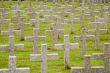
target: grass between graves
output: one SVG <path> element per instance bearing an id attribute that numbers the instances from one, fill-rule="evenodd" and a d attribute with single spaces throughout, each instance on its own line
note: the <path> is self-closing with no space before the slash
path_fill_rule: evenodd
<path id="1" fill-rule="evenodd" d="M 64 67 L 64 51 L 62 50 L 54 50 L 52 47 L 52 36 L 53 38 L 52 34 L 47 35 L 46 33 L 45 35 L 45 30 L 49 29 L 49 19 L 47 23 L 43 22 L 41 22 L 40 27 L 40 35 L 46 36 L 47 37 L 46 41 L 39 41 L 39 49 L 41 49 L 41 44 L 42 44 L 46 43 L 48 46 L 48 53 L 58 53 L 59 55 L 59 60 L 52 61 L 48 61 L 48 73 L 70 73 L 70 70 L 65 70 Z M 17 65 L 18 69 L 20 67 L 30 67 L 31 73 L 41 73 L 41 63 L 36 61 L 37 62 L 30 62 L 30 54 L 32 54 L 33 50 L 33 42 L 20 41 L 20 37 L 19 35 L 15 35 L 15 43 L 17 44 L 21 43 L 25 45 L 25 50 L 21 51 L 17 50 L 15 50 L 15 55 L 17 58 Z M 66 34 L 70 36 L 70 39 L 71 43 L 76 43 L 78 42 L 80 44 L 80 48 L 79 49 L 71 50 L 70 53 L 70 61 L 71 67 L 79 66 L 83 66 L 83 60 L 81 54 L 81 41 L 80 41 L 74 41 L 73 37 L 76 36 L 80 36 L 81 34 L 81 22 L 76 22 L 74 25 L 74 34 L 70 34 L 70 23 L 66 24 L 62 26 L 61 25 L 61 29 L 64 29 L 65 31 L 65 36 Z M 109 32 L 106 34 L 104 34 L 100 35 L 100 50 L 96 50 L 95 47 L 95 41 L 87 41 L 87 54 L 92 55 L 94 53 L 101 53 L 99 52 L 103 53 L 104 45 L 104 43 L 106 43 L 110 42 L 110 37 L 109 39 L 110 35 L 109 36 L 110 32 L 110 29 Z M 9 54 L 8 50 L 6 51 L 0 51 L 0 66 L 1 70 L 3 68 L 8 68 L 8 60 Z M 10 15 L 7 16 L 7 18 L 12 18 L 10 17 L 15 15 L 13 11 L 11 10 L 15 9 L 11 7 L 15 5 L 15 2 L 12 2 L 10 5 L 9 2 L 5 2 L 4 5 L 6 6 L 2 6 L 0 3 L 0 7 L 10 8 L 11 9 L 7 12 L 10 12 Z M 24 31 L 25 32 L 25 36 L 32 36 L 33 34 L 33 28 L 36 28 L 33 26 L 28 26 L 30 27 L 26 27 Z M 8 36 L 0 35 L 0 45 L 3 45 L 8 44 Z M 103 61 L 101 60 L 96 60 L 92 59 L 92 65 L 95 66 L 101 66 L 103 65 Z M 89 26 L 88 22 L 89 23 L 91 21 L 90 18 L 86 17 L 85 20 L 85 24 L 87 28 L 86 30 L 94 28 L 94 27 Z M 22 8 L 21 9 L 23 10 L 28 7 L 27 3 L 26 2 L 22 2 L 21 4 Z M 64 43 L 64 35 L 60 35 L 60 40 L 59 38 L 58 43 Z M 49 8 L 55 7 L 55 4 L 48 2 L 47 4 Z M 25 21 L 27 24 L 29 21 L 29 16 L 27 16 L 27 19 L 26 17 Z M 81 4 L 75 4 L 75 7 L 77 7 L 81 6 Z M 24 15 L 28 14 L 27 13 L 27 11 L 25 11 L 21 14 Z M 75 15 L 79 15 L 82 13 L 80 12 L 76 12 Z M 9 24 L 6 25 L 7 31 L 9 26 Z M 33 3 L 33 5 L 34 7 L 36 3 L 35 2 L 31 2 Z M 100 5 L 99 3 L 95 8 L 99 8 L 99 4 Z M 68 18 L 71 16 L 67 16 L 64 18 Z M 14 19 L 13 18 L 12 22 L 15 23 Z M 60 6 L 63 4 L 57 4 Z M 90 4 L 86 4 L 87 7 Z M 105 7 L 108 4 L 104 4 Z M 97 14 L 96 14 L 96 15 L 100 16 Z M 86 10 L 85 12 L 87 12 Z M 39 53 L 41 53 L 40 51 Z"/>

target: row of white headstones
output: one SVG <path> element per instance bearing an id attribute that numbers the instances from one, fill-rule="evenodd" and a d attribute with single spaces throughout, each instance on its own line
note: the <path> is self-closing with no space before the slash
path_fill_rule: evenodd
<path id="1" fill-rule="evenodd" d="M 45 0 L 43 1 L 46 2 L 55 2 L 60 3 L 60 2 L 64 3 L 67 2 L 65 1 L 70 2 L 75 0 Z M 95 3 L 104 3 L 109 2 L 109 0 L 95 0 Z M 85 0 L 86 3 L 90 3 L 92 1 L 90 0 Z M 82 2 L 82 0 L 76 0 L 74 1 L 76 2 Z M 20 0 L 16 0 L 20 3 L 22 1 Z M 41 0 L 36 0 L 34 1 L 39 2 Z M 23 0 L 26 1 L 32 1 L 30 0 Z M 2 0 L 0 1 L 4 2 L 4 0 Z M 10 0 L 8 1 L 12 2 L 12 0 Z"/>
<path id="2" fill-rule="evenodd" d="M 91 22 L 90 25 L 92 25 L 96 26 L 96 30 L 97 30 L 96 34 L 98 34 L 95 36 L 98 36 L 100 30 L 101 33 L 106 33 L 108 30 L 108 24 L 107 26 L 108 22 L 108 19 L 110 18 L 106 17 L 105 19 L 101 18 L 99 20 L 97 16 L 96 18 L 96 21 L 95 22 Z M 50 27 L 55 31 L 53 31 L 55 36 L 55 34 L 65 33 L 64 32 L 64 30 L 57 30 L 59 31 L 55 30 L 58 29 L 60 25 L 64 22 L 66 22 L 64 20 L 61 22 L 56 26 L 55 27 L 54 23 L 51 23 Z M 20 27 L 21 26 L 21 32 L 19 31 L 14 32 L 17 33 L 21 34 L 21 39 L 24 39 L 23 28 L 23 22 L 22 19 L 23 21 L 22 17 L 19 24 L 22 24 L 22 25 L 18 26 Z M 106 24 L 105 27 L 105 29 L 99 29 L 100 24 Z M 54 37 L 54 42 L 53 40 L 54 44 L 57 42 L 57 35 Z M 72 18 L 72 22 L 73 22 L 75 21 L 80 19 L 76 18 Z M 91 33 L 95 33 L 95 30 L 90 30 L 87 32 Z M 73 31 L 73 23 L 71 26 L 71 34 Z M 5 33 L 7 32 L 2 32 L 2 34 L 6 34 L 9 32 Z M 98 43 L 97 44 L 96 47 L 98 50 L 98 46 L 99 48 Z M 39 26 L 38 24 L 40 23 L 38 22 L 36 26 Z M 51 31 L 46 31 L 48 33 Z M 98 38 L 97 37 L 97 43 L 98 42 Z M 84 35 L 84 31 L 82 31 L 83 33 Z M 84 14 L 85 15 L 83 12 L 82 17 L 83 15 Z M 102 9 L 101 12 L 103 12 Z M 34 20 L 33 18 L 32 21 Z M 18 16 L 17 18 L 19 18 Z M 12 29 L 11 27 L 10 29 Z M 83 10 L 83 9 L 82 8 L 82 10 Z M 18 12 L 19 12 L 19 11 L 18 10 Z M 33 13 L 33 12 L 32 11 L 32 13 Z M 93 13 L 93 15 L 94 15 L 94 14 Z M 64 17 L 63 16 L 63 18 L 64 18 Z M 39 19 L 38 18 L 38 20 L 39 20 Z M 25 26 L 25 25 L 24 24 L 24 26 Z M 40 27 L 38 27 L 38 28 L 39 28 Z M 84 28 L 83 27 L 83 29 L 84 29 Z M 55 32 L 56 32 L 57 33 L 55 33 Z M 59 32 L 61 33 L 58 33 Z M 92 35 L 92 37 L 93 37 L 93 36 Z M 77 38 L 76 37 L 76 39 L 77 39 Z"/>
<path id="3" fill-rule="evenodd" d="M 98 34 L 101 34 L 99 32 L 104 33 L 102 32 L 106 33 L 108 31 L 108 27 L 107 23 L 108 25 L 108 20 L 109 18 L 108 17 L 104 19 L 102 18 L 98 19 L 98 17 L 96 17 L 96 21 L 95 22 L 91 22 L 90 25 L 94 25 L 96 28 L 96 29 L 97 32 L 95 32 L 95 30 L 91 30 L 87 32 L 91 33 L 95 33 L 98 35 L 96 35 L 97 39 L 96 44 L 97 42 L 96 48 L 98 49 L 99 48 L 98 44 L 99 40 L 98 36 L 100 36 Z M 21 21 L 17 24 L 20 29 L 21 30 L 14 30 L 14 26 L 10 25 L 10 27 L 9 31 L 2 31 L 1 34 L 6 35 L 12 35 L 16 33 L 21 34 L 21 40 L 24 40 L 24 34 L 23 29 L 24 31 L 24 26 L 28 26 L 28 24 L 25 24 L 23 21 L 24 17 L 21 17 L 21 18 L 20 17 L 19 13 L 21 10 L 14 10 L 17 11 L 18 14 L 17 14 L 16 18 L 19 19 L 19 18 L 21 19 L 18 21 Z M 54 34 L 53 43 L 54 44 L 58 43 L 57 42 L 58 34 L 64 33 L 64 30 L 59 29 L 60 25 L 64 22 L 65 22 L 64 18 L 63 21 L 59 22 L 55 27 L 54 23 L 52 23 L 50 24 L 50 28 L 54 30 L 47 30 L 46 33 L 48 33 L 52 32 Z M 71 27 L 71 33 L 73 33 L 73 28 L 74 26 L 73 25 L 74 21 L 79 20 L 78 18 L 74 18 L 72 15 L 71 22 L 72 22 Z M 3 14 L 2 18 L 4 18 L 0 21 L 3 21 L 3 25 L 2 23 L 1 27 L 6 25 L 4 23 L 5 21 L 3 20 L 5 20 L 4 16 L 5 16 L 4 12 L 5 14 L 4 9 L 2 9 L 2 16 Z M 106 24 L 105 27 L 105 29 L 101 29 L 99 28 L 100 24 Z M 36 21 L 36 25 L 39 29 L 39 18 L 37 22 Z M 84 35 L 86 31 L 82 31 L 82 32 Z M 32 18 L 32 22 L 34 20 L 34 21 L 38 19 L 33 19 Z M 80 38 L 81 39 L 80 37 L 76 37 L 76 39 Z M 82 18 L 84 14 L 85 15 L 83 12 L 82 16 Z M 83 11 L 85 10 L 83 9 L 82 9 Z M 83 28 L 82 28 L 82 29 L 86 30 Z M 92 38 L 94 37 L 92 36 L 91 36 Z M 5 28 L 4 26 L 3 29 Z M 100 22 L 101 21 L 103 22 Z M 89 36 L 88 37 L 89 39 Z"/>
<path id="4" fill-rule="evenodd" d="M 104 55 L 103 53 L 101 54 L 93 54 L 94 58 L 97 59 L 103 59 L 104 61 L 104 68 L 103 66 L 93 67 L 91 65 L 91 61 L 90 63 L 91 59 L 91 56 L 89 55 L 84 55 L 84 67 L 75 67 L 71 68 L 71 73 L 109 73 L 110 71 L 109 72 L 110 66 L 109 64 L 110 60 L 110 56 L 109 58 L 110 52 L 110 43 L 106 43 L 104 44 L 105 46 Z M 2 47 L 3 50 L 6 48 L 4 47 L 9 48 L 10 53 L 9 60 L 9 69 L 0 69 L 0 73 L 28 73 L 30 72 L 30 68 L 16 68 L 16 56 L 14 56 L 14 48 L 23 48 L 23 45 L 18 45 L 20 44 L 14 45 L 13 40 L 14 42 L 14 37 L 12 36 L 10 36 L 9 39 L 11 43 L 10 44 L 6 46 L 0 46 L 1 47 Z M 33 61 L 39 61 L 43 62 L 41 63 L 42 67 L 41 65 L 42 69 L 41 67 L 42 71 L 41 69 L 42 72 L 40 73 L 47 73 L 47 61 L 50 60 L 57 60 L 59 59 L 58 54 L 47 54 L 47 46 L 46 44 L 42 44 L 42 50 L 41 54 L 31 54 L 30 56 L 30 60 Z M 71 65 L 70 67 L 69 58 L 69 52 L 70 48 L 78 48 L 79 46 L 79 44 L 70 44 L 69 41 L 69 36 L 67 35 L 65 35 L 65 41 L 64 45 L 61 46 L 64 51 L 65 51 L 64 58 L 64 65 L 66 69 L 70 69 Z"/>
<path id="5" fill-rule="evenodd" d="M 58 59 L 58 54 L 51 54 L 45 55 L 47 54 L 46 50 L 47 48 L 46 44 L 43 44 L 42 47 L 42 54 L 37 54 L 38 50 L 38 45 L 35 45 L 38 43 L 38 39 L 46 40 L 44 39 L 47 37 L 43 36 L 38 36 L 38 33 L 39 29 L 34 29 L 34 36 L 30 37 L 26 37 L 25 40 L 29 41 L 33 41 L 34 43 L 34 52 L 31 56 L 31 61 L 35 61 L 38 60 L 42 61 L 42 73 L 46 73 L 47 71 L 47 60 L 54 60 Z M 24 47 L 24 45 L 22 44 L 14 45 L 13 29 L 13 28 L 12 24 L 11 27 L 10 32 L 12 33 L 4 32 L 1 33 L 8 33 L 10 35 L 9 38 L 9 45 L 2 45 L 1 44 L 0 49 L 5 50 L 5 49 L 9 49 L 10 53 L 11 58 L 10 56 L 9 59 L 10 59 L 9 63 L 10 61 L 9 65 L 10 65 L 8 70 L 1 70 L 1 73 L 3 72 L 3 73 L 7 72 L 6 73 L 9 71 L 9 73 L 15 73 L 15 71 L 19 71 L 17 72 L 22 71 L 19 73 L 27 73 L 29 72 L 29 68 L 21 69 L 16 69 L 15 63 L 16 63 L 15 61 L 16 57 L 14 55 L 14 47 L 15 49 L 19 48 L 23 49 Z M 64 44 L 58 44 L 54 43 L 54 47 L 57 48 L 65 50 L 64 61 L 65 59 L 65 68 L 68 68 L 66 69 L 70 68 L 69 61 L 69 51 L 72 47 L 73 49 L 75 48 L 79 48 L 79 44 L 78 43 L 72 44 L 71 45 L 69 41 L 69 37 L 70 36 L 66 35 L 64 37 Z M 85 68 L 84 70 L 83 68 L 81 69 L 77 68 L 79 69 L 74 69 L 73 71 L 73 73 L 75 73 L 74 70 L 77 73 L 80 73 L 78 72 L 77 71 L 81 71 L 83 73 L 83 72 L 86 73 L 90 72 L 93 71 L 91 72 L 97 73 L 97 71 L 95 68 L 96 71 L 95 72 L 90 69 L 91 68 L 90 65 L 89 61 L 86 62 L 89 64 L 85 64 L 85 67 L 87 67 L 87 69 Z M 52 28 L 53 30 L 46 31 L 50 33 L 51 32 L 53 32 L 54 35 L 56 35 L 53 40 L 56 41 L 58 37 L 59 36 L 55 34 L 59 34 L 57 33 L 62 31 L 59 31 L 55 28 L 56 29 Z M 94 31 L 97 31 L 98 37 L 99 35 L 99 31 L 100 31 L 98 26 L 100 26 L 98 25 L 103 23 L 104 22 L 99 22 L 97 21 L 90 24 L 94 25 L 93 24 L 96 26 L 96 30 Z M 81 37 L 74 37 L 77 39 L 81 39 L 85 41 L 87 38 L 93 39 L 93 35 L 92 37 L 86 37 L 85 34 Z M 85 59 L 87 58 L 88 61 L 88 57 L 90 60 L 90 56 L 85 56 L 85 53 L 82 53 L 84 54 L 82 55 L 86 58 Z M 100 69 L 99 67 L 98 70 L 102 70 L 101 71 L 103 73 L 104 73 L 103 70 L 103 68 Z M 83 52 L 85 52 L 86 50 L 83 49 L 82 48 Z M 99 37 L 96 39 L 96 42 L 99 38 Z M 105 71 L 106 71 L 109 69 L 107 68 Z M 54 26 L 53 23 L 52 26 Z M 85 45 L 84 42 L 83 45 Z M 106 67 L 105 65 L 104 69 Z M 98 40 L 98 42 L 100 41 Z M 99 55 L 98 57 L 100 57 Z M 108 57 L 107 59 L 109 59 Z M 99 73 L 100 71 L 98 71 Z M 55 30 L 57 31 L 54 31 Z"/>
<path id="6" fill-rule="evenodd" d="M 84 32 L 85 30 L 84 22 L 81 23 L 83 24 L 82 27 L 83 27 L 82 30 L 82 37 L 79 38 L 82 38 L 82 44 L 83 42 L 82 49 L 82 53 L 84 60 L 84 67 L 72 67 L 71 69 L 71 73 L 110 73 L 110 63 L 109 65 L 110 61 L 109 55 L 110 51 L 109 53 L 110 49 L 109 51 L 110 45 L 110 43 L 105 43 L 104 46 L 105 44 L 104 53 L 102 54 L 93 54 L 93 57 L 96 59 L 103 59 L 104 61 L 104 66 L 100 66 L 92 67 L 91 60 L 91 55 L 86 55 L 86 50 L 85 52 L 86 48 L 86 44 L 85 46 L 86 41 L 84 40 L 89 39 L 90 39 L 89 36 L 86 37 Z M 89 24 L 95 25 L 96 29 L 94 30 L 90 30 L 89 33 L 94 33 L 95 32 L 96 45 L 96 49 L 99 49 L 99 33 L 100 35 L 102 31 L 103 32 L 104 30 L 104 32 L 108 32 L 108 29 L 100 29 L 99 25 L 100 27 L 100 24 L 103 24 L 103 22 L 97 22 L 101 20 L 100 19 L 98 20 L 97 16 L 96 18 L 96 22 L 95 22 Z M 83 15 L 83 19 L 84 21 L 84 17 Z M 109 19 L 108 17 L 107 19 Z M 83 12 L 84 14 L 84 11 Z"/>
<path id="7" fill-rule="evenodd" d="M 40 8 L 40 9 L 44 9 L 44 11 L 36 12 L 35 10 L 36 8 L 33 8 L 31 3 L 29 4 L 30 6 L 30 8 L 25 9 L 29 11 L 29 14 L 27 15 L 30 15 L 30 24 L 35 23 L 35 27 L 36 25 L 39 29 L 39 25 L 40 21 L 43 21 L 42 19 L 39 19 L 39 15 L 43 15 L 45 19 L 44 20 L 45 21 L 48 21 L 49 17 L 51 19 L 51 23 L 53 23 L 53 19 L 57 18 L 57 20 L 60 20 L 58 22 L 60 25 L 64 23 L 66 24 L 67 23 L 71 22 L 71 26 L 72 26 L 75 24 L 73 23 L 80 20 L 82 16 L 79 16 L 79 18 L 75 18 L 74 14 L 75 16 L 74 12 L 77 12 L 78 9 L 79 11 L 82 10 L 84 11 L 88 9 L 89 8 L 85 7 L 80 8 L 82 7 L 75 9 L 74 7 L 74 3 L 73 1 L 72 5 L 69 6 L 67 2 L 65 5 L 66 6 L 59 7 L 55 6 L 57 7 L 48 10 L 46 5 L 43 5 L 42 2 L 39 6 L 37 5 L 37 9 Z M 20 10 L 21 6 L 19 4 L 18 2 L 17 5 L 15 7 L 16 10 L 14 10 L 16 14 L 17 15 L 11 18 L 13 18 L 17 20 L 17 24 L 15 25 L 19 25 L 19 29 L 22 23 L 22 28 L 20 29 L 23 29 L 23 25 L 26 26 L 28 26 L 29 22 L 27 25 L 22 21 L 27 17 L 25 16 L 21 16 L 21 12 L 25 11 L 24 10 Z M 98 12 L 99 13 L 100 11 L 101 15 L 101 19 L 103 15 L 104 14 L 104 7 L 101 5 L 101 8 L 97 11 L 94 10 L 94 4 L 95 6 L 94 1 L 95 0 L 92 0 L 91 4 L 90 13 L 86 14 L 86 13 L 83 14 L 92 18 L 94 18 L 94 13 Z M 5 19 L 7 14 L 8 14 L 10 13 L 6 13 L 6 10 L 8 9 L 2 8 L 0 10 L 2 12 L 1 17 L 1 30 L 5 30 L 5 25 L 6 21 L 8 23 L 12 20 L 8 19 Z M 69 19 L 64 19 L 65 14 L 66 15 L 68 15 L 71 14 L 71 18 Z M 109 8 L 105 8 L 106 9 L 109 11 L 110 14 L 110 7 L 107 7 Z M 71 33 L 73 33 L 73 29 L 75 28 L 71 27 Z M 71 8 L 71 12 L 68 12 L 68 9 Z M 47 15 L 47 13 L 52 13 L 49 15 Z M 56 12 L 56 14 L 52 14 L 55 12 Z M 106 21 L 108 20 L 106 19 L 105 19 Z M 60 11 L 62 12 L 57 12 Z M 108 16 L 107 13 L 106 15 Z M 36 20 L 35 18 L 36 15 Z M 110 6 L 110 4 L 108 5 Z M 22 34 L 23 36 L 23 33 Z"/>

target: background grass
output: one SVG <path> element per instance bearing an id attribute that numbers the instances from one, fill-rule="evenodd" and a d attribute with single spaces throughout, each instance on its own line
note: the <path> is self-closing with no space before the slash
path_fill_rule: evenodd
<path id="1" fill-rule="evenodd" d="M 47 21 L 49 22 L 42 22 L 40 24 L 40 35 L 46 36 L 47 37 L 46 41 L 39 41 L 39 51 L 41 48 L 41 44 L 46 43 L 48 46 L 48 53 L 58 53 L 59 55 L 59 60 L 52 61 L 48 61 L 48 73 L 70 73 L 70 70 L 65 70 L 64 67 L 64 51 L 62 50 L 54 50 L 52 47 L 52 41 L 53 35 L 51 34 L 47 35 L 46 33 L 45 35 L 45 30 L 49 30 L 50 26 L 49 28 L 50 23 L 49 23 L 50 20 Z M 15 50 L 15 56 L 17 56 L 17 67 L 30 67 L 31 73 L 41 73 L 41 63 L 36 61 L 37 62 L 30 62 L 30 54 L 32 54 L 33 50 L 33 42 L 20 41 L 20 37 L 19 35 L 15 35 L 15 43 L 18 44 L 18 43 L 26 45 L 25 46 L 25 50 L 21 51 L 17 50 Z M 81 41 L 75 41 L 74 41 L 73 37 L 76 36 L 81 36 L 81 21 L 79 22 L 75 22 L 74 27 L 74 34 L 70 34 L 70 23 L 64 25 L 60 28 L 65 30 L 65 34 L 67 34 L 71 37 L 70 38 L 71 43 L 76 43 L 78 42 L 80 44 L 80 48 L 79 49 L 71 50 L 70 53 L 70 61 L 71 67 L 79 66 L 83 66 L 83 60 L 81 54 Z M 104 43 L 110 42 L 110 36 L 109 34 L 110 30 L 109 31 L 109 32 L 105 34 L 101 34 L 100 37 L 100 49 L 98 50 L 95 49 L 95 41 L 87 41 L 87 54 L 92 55 L 94 53 L 103 53 L 104 45 Z M 0 68 L 8 68 L 8 60 L 9 54 L 8 50 L 6 51 L 0 51 Z M 0 4 L 0 8 L 10 8 L 10 9 L 6 11 L 10 13 L 9 14 L 6 18 L 12 18 L 10 17 L 15 16 L 15 13 L 12 11 L 14 10 L 13 6 L 15 6 L 15 2 L 10 3 L 6 1 L 5 0 L 4 5 L 3 7 L 2 4 Z M 20 5 L 23 7 L 20 9 L 24 10 L 21 15 L 26 15 L 25 23 L 28 23 L 29 21 L 29 16 L 26 14 L 28 13 L 25 8 L 27 8 L 29 7 L 27 3 L 28 2 L 22 2 Z M 24 29 L 25 36 L 32 36 L 33 34 L 33 28 L 36 28 L 33 26 L 29 26 Z M 0 35 L 0 45 L 3 45 L 8 44 L 8 38 L 9 36 Z M 92 65 L 95 66 L 101 66 L 103 65 L 103 61 L 101 60 L 96 60 L 92 59 Z M 87 28 L 87 32 L 90 29 L 95 28 L 90 26 L 89 25 L 88 23 L 92 20 L 88 17 L 86 17 L 85 20 L 85 24 Z M 54 3 L 48 2 L 47 4 L 48 8 L 51 8 L 56 6 L 56 4 Z M 60 40 L 59 38 L 58 43 L 64 43 L 64 35 L 60 35 Z M 75 8 L 77 8 L 81 6 L 81 4 L 75 3 Z M 77 12 L 75 12 L 75 15 L 81 15 L 81 11 Z M 98 9 L 100 6 L 100 4 L 97 4 L 95 7 L 95 9 Z M 36 2 L 32 2 L 33 7 L 35 8 L 36 6 Z M 9 27 L 9 23 L 7 23 L 6 25 L 6 29 L 7 31 Z M 59 3 L 58 6 L 62 6 L 64 4 Z M 70 18 L 71 15 L 67 16 L 64 17 L 66 18 Z M 12 23 L 15 23 L 15 21 L 16 20 L 12 19 Z M 98 14 L 94 14 L 97 16 L 101 15 L 100 14 L 99 12 Z M 107 6 L 109 4 L 103 4 L 103 6 Z M 85 5 L 89 7 L 89 4 L 87 4 Z M 110 29 L 110 24 L 108 27 L 108 29 Z M 88 9 L 87 11 L 84 12 L 88 12 Z M 38 2 L 37 4 L 39 4 Z M 39 53 L 41 53 L 40 51 Z"/>

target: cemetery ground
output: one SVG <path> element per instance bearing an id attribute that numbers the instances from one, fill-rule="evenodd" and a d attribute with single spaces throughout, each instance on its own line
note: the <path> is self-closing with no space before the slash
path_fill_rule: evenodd
<path id="1" fill-rule="evenodd" d="M 48 46 L 48 53 L 58 53 L 59 55 L 59 60 L 52 61 L 48 61 L 48 73 L 70 73 L 70 69 L 68 70 L 67 71 L 64 67 L 64 50 L 56 50 L 52 48 L 52 39 L 53 35 L 51 34 L 46 34 L 45 31 L 50 29 L 50 20 L 46 21 L 48 22 L 41 22 L 40 25 L 40 36 L 46 36 L 46 41 L 39 41 L 39 42 L 38 46 L 40 50 L 41 49 L 41 44 L 47 44 Z M 17 68 L 22 67 L 30 67 L 30 73 L 40 73 L 41 71 L 41 63 L 37 61 L 33 62 L 30 61 L 30 54 L 32 54 L 33 50 L 33 42 L 29 42 L 23 41 L 20 40 L 20 35 L 15 35 L 15 42 L 16 44 L 21 43 L 25 45 L 25 49 L 20 51 L 21 50 L 15 50 L 15 55 L 17 58 Z M 69 35 L 71 44 L 72 43 L 78 43 L 80 44 L 80 48 L 76 49 L 70 51 L 70 61 L 71 67 L 82 66 L 83 66 L 83 60 L 81 52 L 81 41 L 75 41 L 73 37 L 76 36 L 81 36 L 81 21 L 79 22 L 75 22 L 74 27 L 74 32 L 72 35 L 70 32 L 70 23 L 66 24 L 65 23 L 62 27 L 61 25 L 61 29 L 64 29 L 65 33 L 63 33 Z M 104 49 L 104 43 L 109 43 L 110 41 L 110 22 L 108 25 L 108 33 L 102 34 L 100 34 L 100 49 L 98 50 L 96 50 L 95 45 L 95 40 L 87 40 L 87 49 L 86 51 L 88 55 L 92 55 L 94 53 L 103 53 Z M 9 52 L 7 51 L 0 51 L 0 68 L 8 68 L 8 62 Z M 10 14 L 5 18 L 10 18 L 15 15 L 13 11 L 11 10 L 14 10 L 13 5 L 14 7 L 16 3 L 14 2 L 8 3 L 10 2 L 5 1 L 4 6 L 4 8 L 9 8 Z M 33 34 L 33 28 L 35 28 L 35 26 L 30 25 L 29 27 L 25 27 L 24 31 L 25 37 L 28 36 L 32 36 Z M 0 45 L 10 44 L 8 43 L 8 39 L 9 37 L 5 35 L 0 35 Z M 92 59 L 92 65 L 95 66 L 103 66 L 103 61 L 101 60 L 96 60 Z M 89 17 L 86 17 L 85 20 L 85 24 L 87 28 L 86 30 L 88 30 L 94 28 L 89 25 L 90 20 L 91 21 Z M 63 3 L 55 4 L 57 3 L 47 2 L 47 4 L 46 4 L 49 8 L 54 7 L 57 5 L 61 6 L 62 4 Z M 22 10 L 29 7 L 28 2 L 21 2 Z M 60 37 L 59 35 L 58 43 L 62 44 L 63 42 L 64 44 L 64 36 L 62 33 Z M 29 21 L 29 16 L 27 15 L 25 21 L 27 24 Z M 82 5 L 80 4 L 75 3 L 75 8 L 79 7 Z M 9 27 L 9 25 L 11 23 L 7 23 L 6 25 L 7 31 Z M 80 12 L 75 12 L 76 15 L 80 15 L 81 14 L 81 10 Z M 32 2 L 32 4 L 35 8 L 36 5 L 36 2 Z M 22 15 L 26 15 L 27 14 L 26 10 L 22 13 Z M 94 8 L 98 8 L 100 5 L 101 4 L 96 4 L 98 5 Z M 71 16 L 65 16 L 65 18 L 69 18 Z M 0 6 L 1 9 L 3 7 L 1 3 Z M 14 23 L 15 23 L 13 18 L 11 21 Z M 107 4 L 103 4 L 103 6 L 107 6 Z M 86 3 L 86 6 L 88 6 L 90 5 Z M 98 12 L 96 15 L 99 16 Z M 42 16 L 39 18 L 43 18 Z M 54 22 L 56 23 L 56 19 Z M 40 51 L 38 52 L 41 53 Z M 70 2 L 69 4 L 71 4 Z"/>

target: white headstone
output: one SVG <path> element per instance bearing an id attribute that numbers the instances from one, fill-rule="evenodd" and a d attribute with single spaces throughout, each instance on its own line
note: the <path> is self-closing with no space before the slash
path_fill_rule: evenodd
<path id="1" fill-rule="evenodd" d="M 1 22 L 0 20 L 1 26 L 1 31 L 3 31 L 7 28 L 5 27 L 7 22 L 8 24 L 10 21 L 10 19 L 6 19 L 6 15 L 9 13 L 6 13 L 6 9 L 4 8 L 0 8 L 1 14 Z"/>
<path id="2" fill-rule="evenodd" d="M 99 49 L 99 43 L 100 39 L 99 35 L 100 35 L 102 31 L 105 32 L 107 32 L 107 29 L 101 30 L 100 29 L 100 25 L 103 24 L 104 24 L 104 22 L 100 22 L 99 23 L 98 18 L 97 16 L 95 20 L 97 20 L 95 22 L 91 22 L 90 25 L 95 26 L 95 30 L 93 31 L 90 30 L 88 31 L 89 33 L 90 34 L 95 32 L 95 36 L 96 44 L 96 49 Z"/>
<path id="3" fill-rule="evenodd" d="M 42 62 L 41 65 L 41 73 L 48 73 L 47 68 L 47 61 L 50 60 L 58 60 L 59 59 L 58 54 L 47 54 L 47 45 L 46 44 L 42 44 L 42 53 L 40 54 L 31 54 L 30 59 L 31 57 L 31 61 L 41 61 Z"/>
<path id="4" fill-rule="evenodd" d="M 44 40 L 42 41 L 46 40 L 46 36 L 39 36 L 39 30 L 40 29 L 37 28 L 33 29 L 33 33 L 34 35 L 33 36 L 25 37 L 25 40 L 28 41 L 32 41 L 34 43 L 33 52 L 34 54 L 38 54 L 39 48 L 38 50 L 38 46 L 39 40 Z"/>
<path id="5" fill-rule="evenodd" d="M 62 29 L 57 29 L 57 25 L 56 27 L 54 24 L 51 25 L 55 28 L 52 29 L 54 30 L 46 30 L 46 34 L 48 34 L 52 33 L 53 35 L 53 47 L 54 49 L 54 44 L 56 44 L 58 39 L 59 34 L 64 34 L 64 30 Z M 55 27 L 54 27 L 54 26 L 55 26 Z"/>
<path id="6" fill-rule="evenodd" d="M 84 67 L 73 67 L 71 68 L 71 73 L 105 73 L 104 71 L 105 71 L 104 67 L 103 66 L 96 66 L 96 67 L 93 67 L 91 66 L 91 56 L 90 55 L 86 55 L 84 56 Z M 107 73 L 107 72 L 106 73 Z M 108 72 L 109 73 L 109 72 Z"/>
<path id="7" fill-rule="evenodd" d="M 14 25 L 12 24 L 10 24 L 10 27 L 8 31 L 1 31 L 1 35 L 12 35 L 17 34 L 21 34 L 21 30 L 16 30 L 14 29 Z"/>
<path id="8" fill-rule="evenodd" d="M 0 50 L 9 50 L 10 55 L 13 56 L 14 56 L 14 50 L 16 49 L 20 50 L 24 50 L 24 44 L 18 44 L 14 45 L 14 36 L 9 36 L 9 45 L 0 45 Z"/>
<path id="9" fill-rule="evenodd" d="M 30 68 L 16 68 L 16 56 L 9 56 L 9 68 L 7 69 L 0 69 L 0 73 L 30 73 Z"/>
<path id="10" fill-rule="evenodd" d="M 63 49 L 64 51 L 64 66 L 66 69 L 70 69 L 70 65 L 69 56 L 70 49 L 75 49 L 79 48 L 79 44 L 77 43 L 70 43 L 69 35 L 65 35 L 64 38 L 64 44 L 55 44 L 55 49 Z"/>

